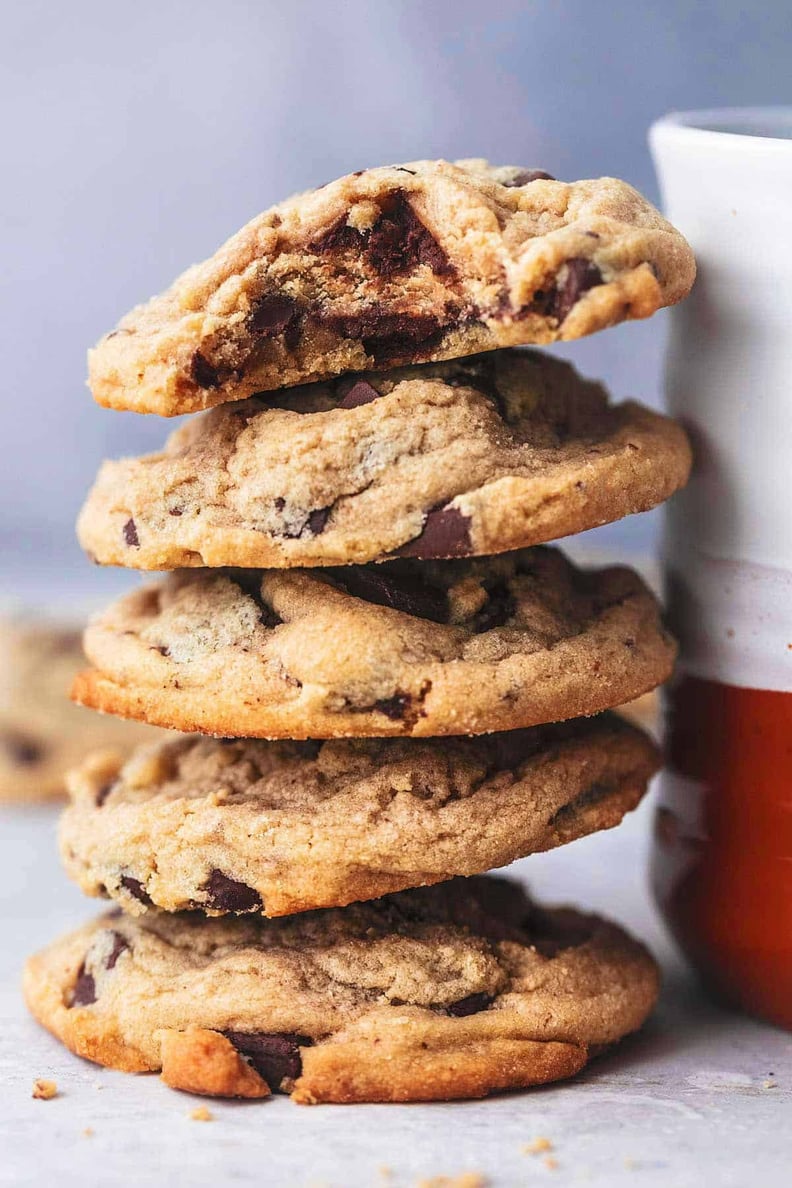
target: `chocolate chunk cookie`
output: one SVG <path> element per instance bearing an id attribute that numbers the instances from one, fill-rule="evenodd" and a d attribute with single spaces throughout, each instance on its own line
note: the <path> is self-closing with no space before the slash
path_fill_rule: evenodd
<path id="1" fill-rule="evenodd" d="M 301 1103 L 423 1100 L 473 1097 L 572 1076 L 600 1049 L 639 1027 L 657 999 L 658 971 L 646 950 L 612 923 L 568 909 L 544 909 L 530 902 L 517 884 L 493 878 L 474 878 L 398 893 L 376 901 L 269 921 L 254 917 L 208 919 L 198 914 L 170 915 L 152 911 L 138 920 L 111 913 L 57 942 L 27 962 L 25 994 L 33 1014 L 74 1052 L 98 1063 L 134 1072 L 160 1070 L 168 1085 L 195 1093 L 256 1098 L 280 1091 Z"/>
<path id="2" fill-rule="evenodd" d="M 185 423 L 173 434 L 163 454 L 105 463 L 79 520 L 80 542 L 98 562 L 144 569 L 169 569 L 185 566 L 289 567 L 369 562 L 397 553 L 423 558 L 497 553 L 573 534 L 658 504 L 687 480 L 691 454 L 682 427 L 633 403 L 611 406 L 601 385 L 585 381 L 564 361 L 532 351 L 500 351 L 456 361 L 343 379 L 223 406 Z"/>
<path id="3" fill-rule="evenodd" d="M 72 704 L 67 694 L 74 676 L 86 665 L 79 631 L 68 625 L 40 620 L 12 618 L 0 621 L 0 801 L 37 801 L 65 795 L 65 772 L 83 760 L 87 751 L 99 747 L 113 748 L 124 757 L 139 743 L 156 740 L 162 733 L 144 725 L 84 712 Z"/>
<path id="4" fill-rule="evenodd" d="M 612 178 L 563 183 L 537 171 L 491 167 L 482 161 L 423 161 L 358 172 L 280 204 L 255 218 L 206 261 L 188 270 L 162 295 L 132 311 L 89 355 L 89 382 L 96 400 L 109 407 L 170 416 L 198 410 L 267 390 L 314 381 L 348 372 L 458 357 L 497 347 L 577 338 L 629 318 L 645 317 L 687 295 L 694 278 L 694 258 L 685 240 L 630 185 Z"/>
<path id="5" fill-rule="evenodd" d="M 611 714 L 598 718 L 487 736 L 441 740 L 385 739 L 315 743 L 217 740 L 191 736 L 140 749 L 123 767 L 117 758 L 95 754 L 70 776 L 71 805 L 61 817 L 61 852 L 67 871 L 87 895 L 110 895 L 135 915 L 152 905 L 172 912 L 199 907 L 210 914 L 253 911 L 275 916 L 372 898 L 394 891 L 500 867 L 531 852 L 545 850 L 618 823 L 638 803 L 659 760 L 648 737 Z"/>
<path id="6" fill-rule="evenodd" d="M 348 736 L 478 734 L 593 714 L 631 699 L 668 678 L 676 648 L 660 624 L 658 604 L 635 573 L 622 567 L 584 573 L 556 550 L 542 547 L 478 560 L 414 561 L 332 570 L 184 570 L 123 597 L 89 625 L 84 644 L 93 668 L 77 677 L 71 692 L 76 701 L 94 708 L 184 730 L 234 737 L 317 738 Z"/>

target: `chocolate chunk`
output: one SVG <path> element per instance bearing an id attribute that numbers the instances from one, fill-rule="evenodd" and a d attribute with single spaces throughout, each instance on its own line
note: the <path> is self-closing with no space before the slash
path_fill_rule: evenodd
<path id="1" fill-rule="evenodd" d="M 152 902 L 145 889 L 142 882 L 129 875 L 125 875 L 120 878 L 120 884 L 136 899 L 141 903 L 145 905 L 151 905 Z"/>
<path id="2" fill-rule="evenodd" d="M 403 720 L 406 716 L 409 710 L 412 700 L 410 694 L 399 692 L 389 698 L 377 700 L 371 708 L 382 713 L 391 720 L 398 721 Z"/>
<path id="3" fill-rule="evenodd" d="M 149 649 L 158 652 L 161 656 L 166 657 L 170 655 L 170 648 L 166 645 L 152 645 Z"/>
<path id="4" fill-rule="evenodd" d="M 582 295 L 587 291 L 603 283 L 602 275 L 596 264 L 586 258 L 573 258 L 566 262 L 564 280 L 545 291 L 539 290 L 535 293 L 530 309 L 545 316 L 556 318 L 560 326 Z"/>
<path id="5" fill-rule="evenodd" d="M 445 1008 L 447 1014 L 454 1017 L 465 1017 L 486 1010 L 495 997 L 483 992 L 470 994 Z"/>
<path id="6" fill-rule="evenodd" d="M 394 166 L 393 168 L 397 171 L 404 172 L 408 174 L 413 176 L 417 175 L 417 171 L 401 166 Z"/>
<path id="7" fill-rule="evenodd" d="M 311 534 L 315 536 L 319 535 L 324 531 L 332 510 L 332 506 L 320 509 L 316 509 L 309 514 L 307 521 L 307 527 Z"/>
<path id="8" fill-rule="evenodd" d="M 236 571 L 232 579 L 245 595 L 254 601 L 259 610 L 259 620 L 266 628 L 273 628 L 284 622 L 277 614 L 263 599 L 261 592 L 261 578 L 256 575 L 256 571 Z"/>
<path id="9" fill-rule="evenodd" d="M 359 380 L 349 389 L 337 407 L 341 409 L 350 409 L 362 406 L 371 403 L 380 397 L 381 393 L 369 383 L 363 380 Z"/>
<path id="10" fill-rule="evenodd" d="M 69 1007 L 85 1006 L 93 1004 L 97 1001 L 95 982 L 93 975 L 86 971 L 84 961 L 79 970 L 73 987 Z"/>
<path id="11" fill-rule="evenodd" d="M 537 180 L 556 180 L 553 176 L 546 172 L 541 170 L 521 170 L 509 180 L 502 183 L 505 187 L 521 187 Z"/>
<path id="12" fill-rule="evenodd" d="M 124 937 L 118 931 L 112 931 L 113 944 L 109 953 L 105 959 L 104 963 L 106 970 L 112 970 L 115 966 L 118 959 L 123 952 L 128 950 L 130 946 Z"/>
<path id="13" fill-rule="evenodd" d="M 206 905 L 211 908 L 232 913 L 242 913 L 262 910 L 262 901 L 257 891 L 244 883 L 231 878 L 215 868 L 201 889 L 206 893 Z"/>
<path id="14" fill-rule="evenodd" d="M 43 745 L 31 736 L 13 729 L 5 729 L 0 736 L 0 743 L 13 763 L 23 766 L 31 766 L 41 761 L 45 753 L 45 749 Z"/>
<path id="15" fill-rule="evenodd" d="M 169 508 L 169 515 L 176 517 L 181 517 L 184 509 L 180 506 Z"/>
<path id="16" fill-rule="evenodd" d="M 501 582 L 494 585 L 487 591 L 488 597 L 487 601 L 475 617 L 473 621 L 473 628 L 478 634 L 505 625 L 515 612 L 516 606 L 515 600 L 506 583 Z"/>
<path id="17" fill-rule="evenodd" d="M 354 315 L 327 314 L 319 318 L 320 322 L 342 337 L 361 341 L 367 355 L 371 356 L 377 366 L 393 365 L 398 361 L 409 362 L 430 351 L 439 342 L 446 327 L 435 315 L 398 313 L 383 315 L 375 307 Z"/>
<path id="18" fill-rule="evenodd" d="M 293 1081 L 300 1076 L 302 1069 L 300 1047 L 311 1046 L 313 1041 L 310 1037 L 292 1033 L 241 1032 L 229 1030 L 223 1033 L 239 1053 L 244 1056 L 269 1086 L 272 1091 L 279 1091 L 284 1080 Z"/>
<path id="19" fill-rule="evenodd" d="M 296 301 L 288 295 L 275 293 L 263 295 L 253 306 L 247 318 L 248 327 L 257 335 L 264 338 L 270 338 L 282 333 L 296 320 L 298 309 Z"/>
<path id="20" fill-rule="evenodd" d="M 440 245 L 418 216 L 404 192 L 396 192 L 383 208 L 382 214 L 368 234 L 367 255 L 370 262 L 382 278 L 389 279 L 409 271 L 422 264 L 428 265 L 436 274 L 446 276 L 454 274 L 455 270 Z"/>
<path id="21" fill-rule="evenodd" d="M 355 597 L 417 617 L 439 623 L 448 622 L 448 599 L 445 591 L 429 585 L 427 581 L 395 566 L 353 567 L 331 571 L 340 585 Z"/>
<path id="22" fill-rule="evenodd" d="M 199 350 L 192 355 L 191 368 L 191 375 L 194 382 L 202 389 L 213 389 L 220 385 L 220 373 L 205 357 Z"/>
<path id="23" fill-rule="evenodd" d="M 123 526 L 123 535 L 125 542 L 128 547 L 139 547 L 139 541 L 136 524 L 133 518 L 129 518 Z"/>
<path id="24" fill-rule="evenodd" d="M 393 555 L 423 559 L 455 557 L 471 555 L 472 545 L 469 531 L 471 519 L 456 508 L 439 506 L 430 510 L 426 515 L 420 535 L 394 551 Z"/>

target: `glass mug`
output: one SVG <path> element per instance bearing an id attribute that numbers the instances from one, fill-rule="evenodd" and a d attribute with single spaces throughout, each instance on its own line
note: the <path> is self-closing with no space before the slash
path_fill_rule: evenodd
<path id="1" fill-rule="evenodd" d="M 690 429 L 696 462 L 690 486 L 668 508 L 664 546 L 669 616 L 681 646 L 677 675 L 667 692 L 667 768 L 661 783 L 652 852 L 652 879 L 655 895 L 675 936 L 704 979 L 722 998 L 792 1030 L 792 108 L 727 110 L 673 114 L 653 125 L 650 141 L 669 219 L 689 238 L 700 266 L 692 296 L 672 312 L 666 382 L 668 409 Z"/>

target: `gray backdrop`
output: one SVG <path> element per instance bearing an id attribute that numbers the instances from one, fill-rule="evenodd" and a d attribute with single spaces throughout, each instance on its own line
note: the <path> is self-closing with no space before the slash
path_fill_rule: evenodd
<path id="1" fill-rule="evenodd" d="M 0 431 L 0 545 L 6 591 L 23 571 L 100 583 L 83 565 L 72 539 L 74 515 L 101 457 L 158 447 L 168 427 L 156 418 L 99 411 L 84 388 L 84 352 L 128 307 L 161 288 L 184 266 L 205 256 L 255 212 L 295 191 L 363 166 L 418 157 L 487 155 L 491 160 L 545 168 L 562 179 L 616 173 L 657 196 L 644 136 L 651 120 L 670 108 L 790 101 L 790 3 L 566 0 L 522 4 L 505 0 L 280 0 L 145 0 L 130 6 L 95 0 L 5 2 L 2 6 L 2 87 L 4 182 L 0 190 L 6 246 L 2 278 L 3 392 Z M 582 368 L 609 381 L 615 393 L 657 400 L 663 319 L 623 327 L 567 349 Z"/>

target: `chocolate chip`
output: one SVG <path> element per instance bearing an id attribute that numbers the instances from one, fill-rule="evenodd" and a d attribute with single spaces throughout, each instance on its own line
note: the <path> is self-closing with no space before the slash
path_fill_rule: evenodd
<path id="1" fill-rule="evenodd" d="M 417 171 L 401 166 L 394 166 L 393 168 L 397 171 L 404 172 L 408 174 L 413 176 L 417 175 Z"/>
<path id="2" fill-rule="evenodd" d="M 135 520 L 130 517 L 123 526 L 123 535 L 125 542 L 128 547 L 139 547 L 139 540 Z"/>
<path id="3" fill-rule="evenodd" d="M 170 655 L 170 648 L 166 645 L 152 645 L 149 649 L 158 652 L 161 656 L 166 657 Z"/>
<path id="4" fill-rule="evenodd" d="M 382 395 L 372 385 L 363 380 L 359 380 L 349 389 L 337 407 L 346 410 L 362 406 L 370 403 L 378 399 Z"/>
<path id="5" fill-rule="evenodd" d="M 199 350 L 192 355 L 191 366 L 191 375 L 194 382 L 202 389 L 213 389 L 220 385 L 220 373 L 205 357 Z"/>
<path id="6" fill-rule="evenodd" d="M 249 314 L 247 320 L 248 327 L 257 335 L 264 338 L 270 338 L 282 333 L 296 320 L 298 309 L 296 301 L 288 295 L 275 293 L 265 295 L 257 300 Z"/>
<path id="7" fill-rule="evenodd" d="M 473 628 L 478 634 L 505 625 L 515 612 L 516 606 L 515 600 L 506 583 L 501 582 L 494 585 L 487 591 L 488 597 L 487 601 L 475 617 L 473 621 Z"/>
<path id="8" fill-rule="evenodd" d="M 242 913 L 262 910 L 262 901 L 257 891 L 244 883 L 229 877 L 215 868 L 201 889 L 206 895 L 206 905 L 211 908 L 232 913 Z"/>
<path id="9" fill-rule="evenodd" d="M 586 258 L 573 258 L 565 263 L 565 279 L 560 284 L 556 279 L 556 284 L 547 291 L 537 291 L 529 308 L 546 316 L 556 318 L 560 326 L 582 295 L 587 291 L 603 283 L 602 275 L 596 264 Z"/>
<path id="10" fill-rule="evenodd" d="M 283 1080 L 294 1081 L 300 1076 L 302 1069 L 300 1047 L 311 1046 L 313 1042 L 310 1037 L 292 1033 L 241 1032 L 229 1030 L 222 1032 L 239 1053 L 245 1057 L 274 1092 L 280 1090 Z"/>
<path id="11" fill-rule="evenodd" d="M 399 692 L 389 698 L 377 700 L 371 708 L 383 714 L 391 720 L 397 721 L 402 720 L 406 717 L 412 702 L 411 694 Z"/>
<path id="12" fill-rule="evenodd" d="M 45 749 L 43 745 L 31 736 L 22 732 L 12 729 L 6 729 L 0 735 L 0 743 L 12 761 L 20 766 L 31 766 L 41 761 L 45 753 Z"/>
<path id="13" fill-rule="evenodd" d="M 106 970 L 112 970 L 115 966 L 118 959 L 123 952 L 129 950 L 130 946 L 124 937 L 118 932 L 114 930 L 110 934 L 114 940 L 110 951 L 105 959 L 104 963 Z"/>
<path id="14" fill-rule="evenodd" d="M 136 899 L 141 903 L 147 906 L 153 904 L 144 887 L 142 882 L 129 875 L 123 875 L 120 879 L 120 884 Z"/>
<path id="15" fill-rule="evenodd" d="M 309 514 L 307 521 L 307 527 L 311 534 L 315 536 L 319 535 L 324 531 L 332 510 L 332 506 L 320 509 L 316 509 Z"/>
<path id="16" fill-rule="evenodd" d="M 438 275 L 450 275 L 456 272 L 440 245 L 418 216 L 404 192 L 397 192 L 390 198 L 381 215 L 368 234 L 367 251 L 368 259 L 379 274 L 386 279 L 405 273 L 422 264 L 426 264 Z"/>
<path id="17" fill-rule="evenodd" d="M 332 571 L 340 585 L 355 597 L 417 617 L 439 623 L 448 622 L 448 599 L 445 591 L 429 585 L 427 581 L 394 566 L 389 565 L 373 567 L 354 567 Z"/>
<path id="18" fill-rule="evenodd" d="M 501 183 L 506 187 L 521 187 L 537 180 L 556 180 L 553 176 L 546 172 L 541 170 L 521 170 L 510 179 Z"/>
<path id="19" fill-rule="evenodd" d="M 95 982 L 93 975 L 86 971 L 84 961 L 79 969 L 75 983 L 72 990 L 69 1006 L 71 1007 L 91 1005 L 97 1001 Z"/>
<path id="20" fill-rule="evenodd" d="M 181 517 L 184 509 L 181 507 L 174 507 L 169 509 L 169 515 L 176 517 Z"/>
<path id="21" fill-rule="evenodd" d="M 273 628 L 284 622 L 277 614 L 263 599 L 261 592 L 261 580 L 255 571 L 237 571 L 231 580 L 239 587 L 241 591 L 255 603 L 259 610 L 259 622 L 267 628 Z"/>
<path id="22" fill-rule="evenodd" d="M 470 994 L 445 1008 L 447 1014 L 454 1017 L 465 1017 L 486 1010 L 495 998 L 493 996 L 483 992 Z"/>
<path id="23" fill-rule="evenodd" d="M 393 555 L 423 559 L 466 556 L 472 552 L 472 544 L 469 531 L 471 519 L 456 508 L 439 506 L 430 510 L 426 515 L 420 535 L 394 551 Z"/>

